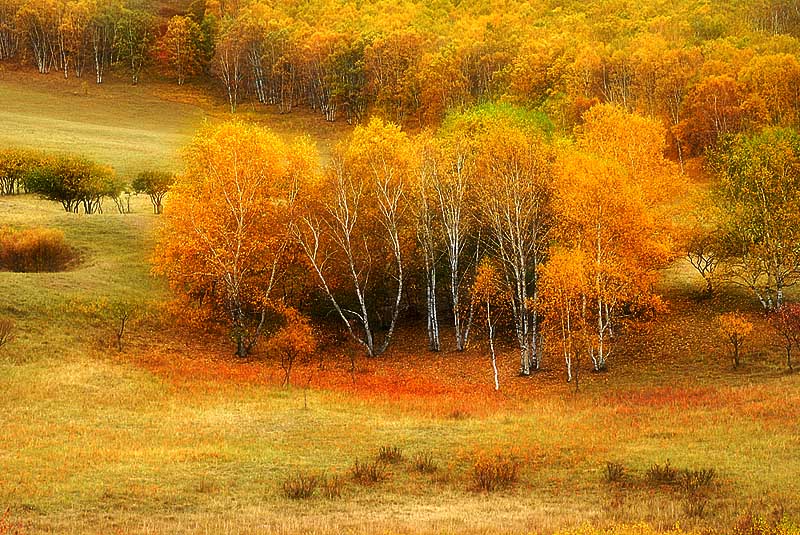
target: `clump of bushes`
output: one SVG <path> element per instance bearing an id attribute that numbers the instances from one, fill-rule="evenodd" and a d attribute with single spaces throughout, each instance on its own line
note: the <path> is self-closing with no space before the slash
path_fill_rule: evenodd
<path id="1" fill-rule="evenodd" d="M 473 466 L 472 475 L 473 481 L 477 490 L 491 492 L 511 487 L 517 482 L 518 478 L 520 465 L 519 461 L 512 456 L 500 453 L 491 456 L 483 455 L 478 457 Z"/>
<path id="2" fill-rule="evenodd" d="M 119 198 L 124 188 L 124 184 L 116 175 L 113 169 L 84 158 L 76 156 L 58 156 L 46 159 L 28 173 L 25 178 L 25 186 L 26 190 L 48 200 L 59 202 L 67 212 L 78 213 L 82 208 L 85 214 L 102 213 L 102 201 L 104 197 Z"/>
<path id="3" fill-rule="evenodd" d="M 378 460 L 361 462 L 358 458 L 351 469 L 351 473 L 354 480 L 361 484 L 366 485 L 382 482 L 388 478 L 388 472 L 384 463 Z"/>
<path id="4" fill-rule="evenodd" d="M 395 446 L 381 446 L 378 453 L 377 458 L 378 461 L 391 464 L 399 463 L 403 461 L 404 457 L 402 451 L 399 447 Z"/>
<path id="5" fill-rule="evenodd" d="M 294 500 L 308 499 L 314 496 L 319 489 L 323 497 L 330 499 L 338 498 L 342 496 L 343 481 L 341 477 L 337 475 L 315 474 L 299 472 L 288 477 L 282 484 L 282 493 L 286 498 Z"/>
<path id="6" fill-rule="evenodd" d="M 0 270 L 19 272 L 54 272 L 67 270 L 77 259 L 77 254 L 66 242 L 63 232 L 53 229 L 38 228 L 16 231 L 9 228 L 1 228 L 0 233 Z"/>
<path id="7" fill-rule="evenodd" d="M 10 148 L 0 150 L 0 195 L 12 195 L 20 193 L 24 190 L 24 184 L 25 178 L 29 173 L 40 165 L 44 157 L 40 153 L 24 149 Z"/>

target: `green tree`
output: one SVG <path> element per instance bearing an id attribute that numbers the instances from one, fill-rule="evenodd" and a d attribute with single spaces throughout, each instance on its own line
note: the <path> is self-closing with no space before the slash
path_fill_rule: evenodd
<path id="1" fill-rule="evenodd" d="M 140 172 L 130 185 L 136 193 L 146 193 L 151 201 L 155 214 L 161 214 L 163 210 L 163 199 L 173 185 L 175 178 L 173 174 L 169 172 L 152 170 Z"/>
<path id="2" fill-rule="evenodd" d="M 714 188 L 715 203 L 720 215 L 718 223 L 725 246 L 723 269 L 727 280 L 745 286 L 753 292 L 766 311 L 779 308 L 783 302 L 785 289 L 795 284 L 800 278 L 800 134 L 791 129 L 771 129 L 758 134 L 729 137 L 709 156 L 710 168 L 718 180 Z"/>
<path id="3" fill-rule="evenodd" d="M 103 166 L 84 158 L 71 156 L 60 156 L 44 162 L 28 174 L 25 181 L 25 186 L 28 191 L 37 194 L 46 199 L 60 203 L 67 212 L 78 213 L 81 208 L 88 214 L 102 212 L 102 201 L 104 197 L 118 198 L 123 189 L 123 184 L 118 180 L 112 167 Z"/>

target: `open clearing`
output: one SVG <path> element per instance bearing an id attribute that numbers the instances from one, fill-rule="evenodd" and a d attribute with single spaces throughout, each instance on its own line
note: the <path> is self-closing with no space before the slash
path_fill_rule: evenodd
<path id="1" fill-rule="evenodd" d="M 0 199 L 0 222 L 18 227 L 43 226 L 60 228 L 83 255 L 79 268 L 56 274 L 0 273 L 0 313 L 17 321 L 19 337 L 0 352 L 0 505 L 28 533 L 494 533 L 551 532 L 584 523 L 603 526 L 644 521 L 658 528 L 729 528 L 743 513 L 800 517 L 800 376 L 783 373 L 781 349 L 768 345 L 769 334 L 753 308 L 757 331 L 747 347 L 742 370 L 731 371 L 714 323 L 715 314 L 742 303 L 740 296 L 700 302 L 690 299 L 696 280 L 680 265 L 669 272 L 664 285 L 671 312 L 622 339 L 607 374 L 584 374 L 579 395 L 563 382 L 560 362 L 551 360 L 542 373 L 528 379 L 515 377 L 516 358 L 510 349 L 502 354 L 501 394 L 491 391 L 489 360 L 480 344 L 465 354 L 420 352 L 415 331 L 403 332 L 393 352 L 373 362 L 359 357 L 355 376 L 348 374 L 347 348 L 331 347 L 324 352 L 324 371 L 306 365 L 293 372 L 294 388 L 280 388 L 280 365 L 266 357 L 241 363 L 232 357 L 224 340 L 164 324 L 158 303 L 167 297 L 165 285 L 150 276 L 148 260 L 158 222 L 145 199 L 135 198 L 133 214 L 67 215 L 56 205 L 25 196 Z M 138 121 L 134 126 L 106 114 L 119 102 L 78 96 L 67 111 L 42 92 L 35 115 L 24 114 L 36 92 L 0 80 L 1 120 L 0 142 L 85 152 L 129 172 L 156 161 L 176 165 L 175 152 L 204 114 L 199 107 L 169 104 L 144 94 L 120 114 Z M 702 516 L 688 514 L 692 499 L 676 488 L 647 484 L 646 469 L 668 461 L 677 468 L 714 468 L 718 478 Z M 470 471 L 477 456 L 507 449 L 524 462 L 516 488 L 491 494 L 475 492 Z M 282 496 L 281 483 L 299 471 L 341 475 L 342 497 L 292 501 Z M 131 326 L 121 353 L 113 345 L 114 321 L 97 313 L 95 304 L 110 301 L 135 301 L 153 315 Z M 364 487 L 348 475 L 355 459 L 372 460 L 381 446 L 398 446 L 407 460 L 389 467 L 388 480 Z M 625 465 L 629 478 L 621 485 L 602 481 L 607 460 Z M 428 451 L 439 468 L 432 474 L 416 473 L 408 459 Z"/>
<path id="2" fill-rule="evenodd" d="M 139 88 L 107 89 L 99 90 L 86 83 L 73 82 L 62 84 L 56 92 L 48 83 L 37 87 L 30 79 L 22 83 L 7 74 L 0 77 L 0 125 L 0 145 L 34 147 L 45 151 L 62 152 L 77 152 L 105 164 L 113 165 L 121 175 L 127 177 L 147 168 L 177 169 L 180 161 L 178 151 L 189 139 L 196 127 L 201 123 L 204 112 L 196 106 L 164 101 Z"/>

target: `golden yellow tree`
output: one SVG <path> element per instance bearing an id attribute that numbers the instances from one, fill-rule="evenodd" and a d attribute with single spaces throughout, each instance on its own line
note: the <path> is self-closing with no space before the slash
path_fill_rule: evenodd
<path id="1" fill-rule="evenodd" d="M 365 350 L 370 357 L 382 354 L 390 344 L 398 320 L 406 275 L 407 253 L 411 224 L 407 201 L 411 173 L 414 167 L 410 140 L 398 126 L 375 119 L 365 126 L 356 128 L 348 142 L 341 147 L 315 193 L 303 198 L 303 202 L 308 205 L 305 218 L 295 228 L 296 235 L 325 294 L 350 334 Z M 386 331 L 381 341 L 376 340 L 376 323 L 382 319 Z"/>
<path id="2" fill-rule="evenodd" d="M 672 212 L 678 204 L 675 200 L 682 189 L 682 182 L 675 166 L 663 158 L 664 129 L 655 121 L 634 115 L 610 105 L 596 106 L 584 115 L 584 125 L 578 133 L 578 147 L 567 147 L 560 153 L 556 204 L 562 240 L 567 247 L 581 250 L 591 259 L 587 265 L 587 276 L 591 282 L 586 294 L 595 327 L 596 342 L 589 350 L 595 371 L 606 369 L 609 347 L 609 338 L 613 337 L 615 320 L 623 307 L 630 310 L 643 311 L 658 305 L 660 301 L 651 289 L 657 270 L 674 257 L 672 234 Z"/>
<path id="3" fill-rule="evenodd" d="M 551 151 L 541 137 L 507 119 L 499 118 L 489 122 L 485 131 L 479 136 L 477 186 L 479 193 L 477 212 L 481 222 L 488 230 L 487 240 L 491 253 L 502 266 L 503 275 L 510 292 L 510 302 L 520 354 L 520 373 L 527 376 L 540 367 L 541 355 L 538 338 L 539 320 L 535 306 L 539 273 L 554 224 L 551 207 L 553 183 Z"/>
<path id="4" fill-rule="evenodd" d="M 251 352 L 263 331 L 274 288 L 283 271 L 284 254 L 291 240 L 290 225 L 293 219 L 296 194 L 301 185 L 314 178 L 317 157 L 308 143 L 301 140 L 290 147 L 269 131 L 254 125 L 234 121 L 202 128 L 185 152 L 186 168 L 175 180 L 171 200 L 164 211 L 165 223 L 159 238 L 155 259 L 157 272 L 166 276 L 173 289 L 226 322 L 236 345 L 236 356 L 245 357 Z"/>

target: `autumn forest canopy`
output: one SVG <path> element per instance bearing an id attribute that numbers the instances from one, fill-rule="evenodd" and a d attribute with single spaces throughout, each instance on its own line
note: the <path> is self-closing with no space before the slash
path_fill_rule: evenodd
<path id="1" fill-rule="evenodd" d="M 723 135 L 769 125 L 796 126 L 798 121 L 800 10 L 794 0 L 707 2 L 683 0 L 676 2 L 456 2 L 332 1 L 290 2 L 206 1 L 185 5 L 134 0 L 1 0 L 0 5 L 0 61 L 14 62 L 68 77 L 85 77 L 100 84 L 109 70 L 136 83 L 164 75 L 178 83 L 207 80 L 234 111 L 243 101 L 275 106 L 287 114 L 297 107 L 308 107 L 330 121 L 360 122 L 373 115 L 414 128 L 437 125 L 449 110 L 489 102 L 509 102 L 543 111 L 560 131 L 569 133 L 589 107 L 603 101 L 660 121 L 665 126 L 672 159 L 700 155 Z"/>

